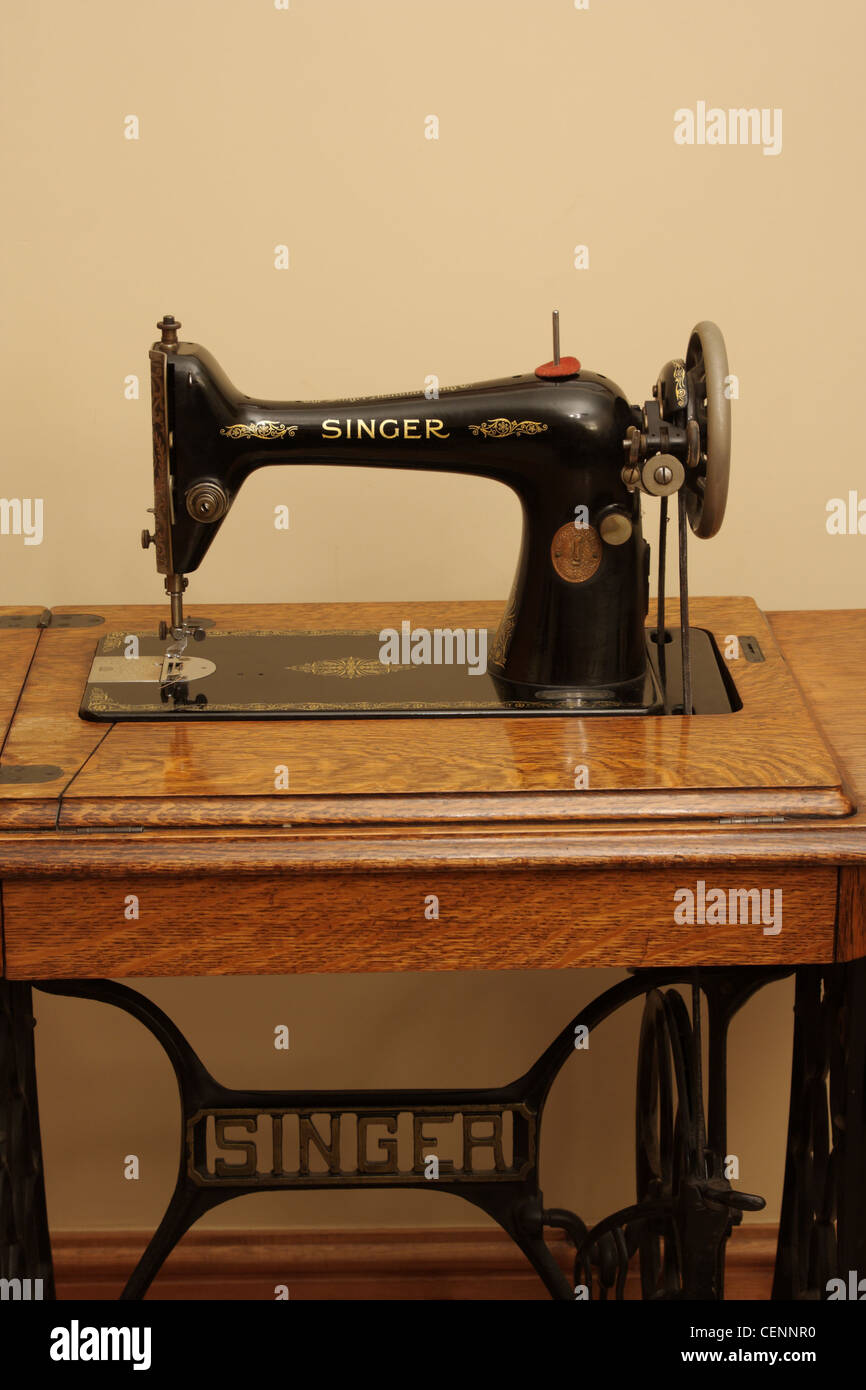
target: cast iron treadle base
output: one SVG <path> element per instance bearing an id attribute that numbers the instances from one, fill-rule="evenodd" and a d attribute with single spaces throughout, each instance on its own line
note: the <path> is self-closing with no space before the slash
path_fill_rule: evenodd
<path id="1" fill-rule="evenodd" d="M 23 1281 L 11 1296 L 25 1299 L 54 1298 L 54 1289 L 50 1241 L 47 1223 L 36 1084 L 31 986 L 26 983 L 0 980 L 0 1279 Z"/>
<path id="2" fill-rule="evenodd" d="M 735 1191 L 724 1175 L 726 1144 L 726 1040 L 729 1023 L 742 1005 L 764 985 L 793 973 L 791 966 L 641 969 L 591 1002 L 569 1023 L 523 1076 L 502 1088 L 467 1090 L 242 1091 L 223 1087 L 212 1077 L 172 1021 L 144 995 L 111 981 L 43 981 L 36 986 L 46 992 L 101 1000 L 132 1014 L 158 1039 L 175 1070 L 183 1112 L 178 1181 L 165 1214 L 121 1297 L 141 1298 L 178 1240 L 205 1211 L 250 1191 L 306 1187 L 425 1187 L 458 1195 L 490 1215 L 523 1251 L 554 1298 L 623 1296 L 629 1262 L 637 1254 L 644 1299 L 722 1299 L 725 1242 L 744 1209 L 759 1209 L 763 1200 Z M 866 960 L 851 965 L 799 967 L 788 1154 L 774 1298 L 827 1298 L 830 1282 L 866 1268 Z M 548 1091 L 575 1048 L 576 1029 L 592 1029 L 640 994 L 646 998 L 639 1048 L 637 1086 L 637 1200 L 589 1229 L 575 1212 L 544 1206 L 538 1171 L 540 1125 Z M 44 1281 L 44 1296 L 54 1296 L 37 1112 L 30 985 L 0 980 L 0 1276 Z M 569 1279 L 543 1238 L 551 1227 L 565 1231 L 574 1247 L 574 1271 Z M 701 1074 L 701 996 L 708 1023 L 708 1072 L 706 1089 Z M 691 1012 L 677 989 L 674 983 L 691 987 Z M 460 1140 L 445 1160 L 447 1137 Z"/>
<path id="3" fill-rule="evenodd" d="M 572 1300 L 576 1285 L 585 1285 L 588 1297 L 622 1296 L 629 1256 L 638 1251 L 644 1298 L 721 1299 L 725 1242 L 742 1209 L 763 1202 L 732 1190 L 719 1165 L 725 1154 L 725 1055 L 728 1023 L 743 1003 L 765 984 L 791 974 L 791 966 L 641 970 L 596 998 L 572 1020 L 524 1075 L 502 1088 L 465 1090 L 244 1091 L 220 1086 L 171 1020 L 143 994 L 111 981 L 44 981 L 37 986 L 50 993 L 96 999 L 130 1012 L 159 1040 L 175 1071 L 181 1099 L 182 1130 L 177 1184 L 163 1219 L 125 1287 L 122 1298 L 141 1298 L 177 1241 L 203 1213 L 246 1192 L 290 1188 L 422 1187 L 459 1195 L 490 1215 L 523 1251 L 554 1298 Z M 591 1030 L 625 1004 L 644 993 L 647 999 L 638 1070 L 638 1201 L 590 1229 L 573 1211 L 544 1208 L 538 1169 L 540 1124 L 546 1098 L 565 1061 L 574 1053 L 577 1028 Z M 700 1066 L 700 1024 L 676 990 L 665 987 L 678 982 L 692 986 L 692 1003 L 705 996 L 709 1029 L 708 1117 L 704 1123 Z M 575 1247 L 573 1276 L 566 1276 L 543 1238 L 548 1227 L 565 1230 Z"/>
<path id="4" fill-rule="evenodd" d="M 858 1282 L 866 1276 L 866 958 L 847 964 L 799 967 L 797 975 L 792 1073 L 786 1165 L 773 1297 L 783 1299 L 825 1299 L 831 1291 L 844 1298 L 863 1298 Z M 842 1289 L 830 1290 L 830 1281 L 842 1279 Z"/>

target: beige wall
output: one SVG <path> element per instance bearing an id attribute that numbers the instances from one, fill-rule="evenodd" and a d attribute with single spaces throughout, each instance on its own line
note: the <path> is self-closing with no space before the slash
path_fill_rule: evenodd
<path id="1" fill-rule="evenodd" d="M 6 195 L 1 495 L 44 498 L 43 544 L 0 535 L 0 602 L 153 602 L 162 586 L 136 539 L 150 504 L 149 401 L 124 399 L 124 378 L 145 372 L 155 319 L 170 310 L 244 389 L 261 395 L 322 397 L 416 388 L 430 372 L 448 384 L 530 369 L 549 356 L 549 309 L 562 310 L 563 347 L 643 401 L 663 361 L 684 351 L 691 324 L 707 316 L 721 323 L 741 392 L 734 404 L 734 471 L 728 520 L 718 540 L 692 546 L 694 592 L 752 594 L 764 608 L 862 605 L 866 538 L 826 534 L 825 502 L 866 485 L 860 447 L 863 288 L 862 67 L 866 13 L 858 0 L 715 0 L 592 0 L 582 12 L 569 0 L 292 0 L 287 12 L 267 0 L 88 0 L 77 6 L 31 0 L 4 15 L 2 182 Z M 576 1008 L 618 974 L 573 973 L 154 982 L 149 992 L 175 1016 L 220 1079 L 242 1085 L 460 1085 L 502 1082 L 523 1069 Z M 304 469 L 262 471 L 249 482 L 189 594 L 196 602 L 505 597 L 518 541 L 518 505 L 506 490 L 482 480 Z M 169 1068 L 136 1024 L 98 1005 L 41 997 L 39 1041 L 50 1214 L 56 1227 L 152 1224 L 172 1185 L 175 1110 Z M 634 1012 L 600 1031 L 588 1057 L 570 1065 L 553 1095 L 543 1158 L 546 1197 L 596 1217 L 631 1197 Z M 741 1158 L 741 1184 L 779 1204 L 791 987 L 781 984 L 749 1005 L 733 1035 L 731 1147 Z M 214 1224 L 476 1222 L 472 1209 L 425 1194 L 265 1196 L 215 1212 Z M 674 144 L 674 110 L 707 104 L 782 109 L 782 151 Z M 272 1023 L 291 1025 L 291 1053 L 273 1053 Z M 122 1156 L 142 1155 L 142 1181 L 121 1180 Z M 603 1126 L 610 1153 L 593 1157 L 589 1122 Z M 292 508 L 288 534 L 270 524 L 276 502 Z M 290 270 L 273 268 L 276 244 L 289 245 Z M 589 246 L 589 270 L 573 269 L 575 245 Z M 126 116 L 139 117 L 140 139 L 124 139 Z M 424 139 L 428 115 L 440 118 L 439 140 Z"/>

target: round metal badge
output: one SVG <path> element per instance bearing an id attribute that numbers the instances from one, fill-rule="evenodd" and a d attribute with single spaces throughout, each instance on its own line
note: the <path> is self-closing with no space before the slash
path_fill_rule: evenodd
<path id="1" fill-rule="evenodd" d="M 551 546 L 551 558 L 556 573 L 564 580 L 571 583 L 584 583 L 595 574 L 601 562 L 603 546 L 598 531 L 591 525 L 576 527 L 572 521 L 564 525 L 555 533 Z"/>

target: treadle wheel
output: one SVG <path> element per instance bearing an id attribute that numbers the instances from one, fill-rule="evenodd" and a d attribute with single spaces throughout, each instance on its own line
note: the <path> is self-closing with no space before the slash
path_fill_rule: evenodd
<path id="1" fill-rule="evenodd" d="M 693 532 L 700 538 L 710 538 L 719 531 L 725 514 L 729 482 L 731 446 L 731 404 L 727 394 L 728 364 L 724 339 L 716 324 L 703 320 L 692 329 L 685 360 L 689 400 L 689 414 L 697 420 L 700 432 L 700 458 L 693 476 L 687 469 L 686 488 L 687 515 Z"/>
<path id="2" fill-rule="evenodd" d="M 639 1045 L 636 1110 L 636 1172 L 638 1201 L 663 1199 L 674 1206 L 682 1182 L 696 1171 L 698 1160 L 698 1110 L 697 1061 L 691 1021 L 683 997 L 674 990 L 649 992 L 642 1019 Z M 630 1225 L 629 1245 L 638 1249 L 643 1300 L 673 1299 L 683 1297 L 683 1259 L 673 1215 L 642 1218 Z"/>

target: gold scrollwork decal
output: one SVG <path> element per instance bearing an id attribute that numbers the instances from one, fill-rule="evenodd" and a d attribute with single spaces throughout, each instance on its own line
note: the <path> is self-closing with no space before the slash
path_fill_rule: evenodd
<path id="1" fill-rule="evenodd" d="M 483 435 L 489 438 L 505 438 L 517 435 L 534 435 L 545 431 L 549 428 L 546 423 L 530 420 L 517 421 L 503 417 L 497 417 L 478 424 L 470 424 L 469 428 L 474 435 Z"/>
<path id="2" fill-rule="evenodd" d="M 511 607 L 503 617 L 493 639 L 489 654 L 490 664 L 496 667 L 503 667 L 509 650 L 516 622 L 516 615 Z"/>
<path id="3" fill-rule="evenodd" d="M 673 375 L 676 401 L 677 408 L 684 408 L 687 404 L 686 370 L 684 362 L 678 362 L 674 366 Z"/>
<path id="4" fill-rule="evenodd" d="M 322 675 L 333 675 L 339 678 L 352 679 L 385 675 L 397 671 L 414 669 L 412 667 L 393 664 L 385 664 L 375 659 L 366 659 L 351 655 L 344 658 L 333 660 L 321 660 L 288 667 L 287 669 L 307 674 Z"/>
<path id="5" fill-rule="evenodd" d="M 93 686 L 90 691 L 88 707 L 93 712 L 121 712 L 134 709 L 136 706 L 126 705 L 118 702 L 102 687 Z"/>
<path id="6" fill-rule="evenodd" d="M 298 425 L 283 425 L 276 421 L 262 420 L 250 424 L 238 423 L 220 429 L 221 434 L 232 439 L 261 439 L 265 440 L 282 438 L 287 435 L 292 438 L 298 430 Z"/>

